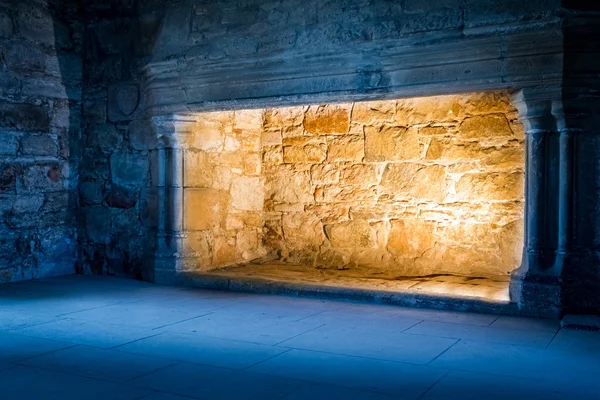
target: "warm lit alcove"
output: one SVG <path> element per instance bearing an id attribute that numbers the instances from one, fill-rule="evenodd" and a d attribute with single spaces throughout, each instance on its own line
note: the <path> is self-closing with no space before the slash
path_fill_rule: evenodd
<path id="1" fill-rule="evenodd" d="M 510 272 L 520 264 L 523 245 L 524 133 L 508 93 L 498 92 L 393 100 L 200 113 L 187 125 L 183 152 L 185 256 L 196 258 L 196 272 L 213 271 L 352 286 L 389 288 L 460 283 L 471 283 L 476 297 L 504 297 Z"/>

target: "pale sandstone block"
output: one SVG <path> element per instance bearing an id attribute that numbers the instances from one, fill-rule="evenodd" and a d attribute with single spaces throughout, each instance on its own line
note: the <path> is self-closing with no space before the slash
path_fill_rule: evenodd
<path id="1" fill-rule="evenodd" d="M 238 210 L 257 211 L 263 209 L 264 201 L 264 189 L 260 178 L 258 177 L 234 176 L 232 181 L 231 194 L 231 206 Z"/>
<path id="2" fill-rule="evenodd" d="M 184 189 L 184 229 L 189 230 L 209 230 L 214 229 L 219 226 L 225 214 L 229 197 L 229 193 L 216 189 Z"/>

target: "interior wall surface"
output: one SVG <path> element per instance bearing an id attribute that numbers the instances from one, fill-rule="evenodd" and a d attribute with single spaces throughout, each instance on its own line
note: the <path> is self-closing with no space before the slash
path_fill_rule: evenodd
<path id="1" fill-rule="evenodd" d="M 319 268 L 350 269 L 393 276 L 448 274 L 471 276 L 507 275 L 520 265 L 523 241 L 524 141 L 523 128 L 507 93 L 478 93 L 468 95 L 444 96 L 397 100 L 201 113 L 195 115 L 196 121 L 182 129 L 183 143 L 184 225 L 190 257 L 198 257 L 197 272 L 264 258 Z"/>
<path id="2" fill-rule="evenodd" d="M 81 56 L 82 30 L 78 19 L 79 9 L 76 2 L 45 0 L 20 1 L 2 0 L 0 4 L 0 283 L 75 273 L 78 241 L 76 214 L 78 194 L 79 149 L 81 116 L 81 83 L 82 79 Z"/>

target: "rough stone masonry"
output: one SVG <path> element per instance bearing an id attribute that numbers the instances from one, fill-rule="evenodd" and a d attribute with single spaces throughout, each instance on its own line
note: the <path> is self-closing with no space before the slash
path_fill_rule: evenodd
<path id="1" fill-rule="evenodd" d="M 522 248 L 524 165 L 523 128 L 506 92 L 467 95 L 428 97 L 408 100 L 319 105 L 251 110 L 199 113 L 196 122 L 185 127 L 190 133 L 184 147 L 184 229 L 188 235 L 186 252 L 199 260 L 194 270 L 203 271 L 250 261 L 268 255 L 282 261 L 311 267 L 345 269 L 399 276 L 450 274 L 469 276 L 507 275 L 520 264 Z"/>

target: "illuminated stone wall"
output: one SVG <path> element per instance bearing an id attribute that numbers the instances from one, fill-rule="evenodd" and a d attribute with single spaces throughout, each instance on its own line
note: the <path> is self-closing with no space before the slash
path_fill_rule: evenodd
<path id="1" fill-rule="evenodd" d="M 353 269 L 402 275 L 423 275 L 441 273 L 472 275 L 505 275 L 519 265 L 523 242 L 523 194 L 524 160 L 523 129 L 506 93 L 435 97 L 393 101 L 321 105 L 235 112 L 203 113 L 191 128 L 184 161 L 185 206 L 184 229 L 191 231 L 188 239 L 190 251 L 199 257 L 204 270 L 251 260 L 266 255 L 277 255 L 282 261 L 326 268 Z"/>

